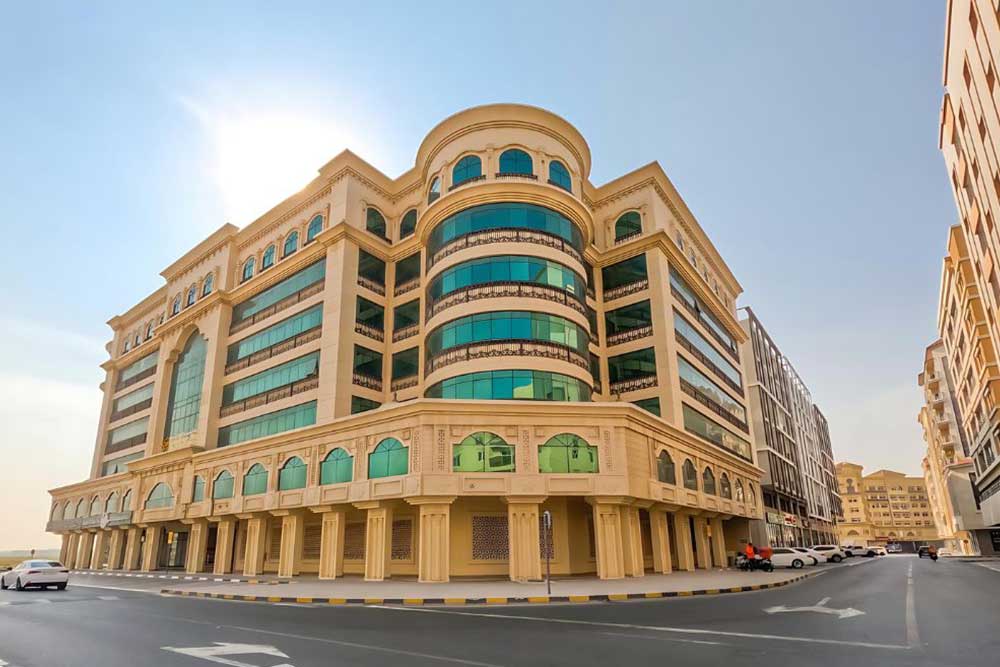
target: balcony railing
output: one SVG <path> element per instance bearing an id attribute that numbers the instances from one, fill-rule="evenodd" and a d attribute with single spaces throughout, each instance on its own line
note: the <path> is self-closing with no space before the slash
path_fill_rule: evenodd
<path id="1" fill-rule="evenodd" d="M 648 337 L 652 335 L 652 324 L 621 331 L 607 337 L 607 345 L 609 346 L 621 344 Z"/>
<path id="2" fill-rule="evenodd" d="M 143 380 L 153 376 L 156 372 L 157 366 L 153 366 L 148 368 L 133 376 L 126 379 L 120 379 L 116 385 L 115 391 L 116 392 L 133 385 Z"/>
<path id="3" fill-rule="evenodd" d="M 450 348 L 430 358 L 427 362 L 425 373 L 430 373 L 454 363 L 488 358 L 509 357 L 534 357 L 561 360 L 574 364 L 589 371 L 589 359 L 574 349 L 557 343 L 528 340 L 505 340 L 503 341 L 487 341 L 470 343 Z"/>
<path id="4" fill-rule="evenodd" d="M 46 525 L 46 532 L 60 532 L 93 528 L 121 526 L 130 524 L 132 519 L 132 510 L 120 512 L 108 512 L 85 517 L 51 520 Z"/>
<path id="5" fill-rule="evenodd" d="M 675 330 L 675 338 L 681 347 L 705 365 L 717 378 L 721 380 L 728 386 L 738 392 L 743 396 L 743 388 L 735 382 L 727 375 L 703 353 L 696 347 L 684 336 L 679 332 Z"/>
<path id="6" fill-rule="evenodd" d="M 681 378 L 680 381 L 681 390 L 685 393 L 694 398 L 707 407 L 716 414 L 745 432 L 749 434 L 749 428 L 747 424 L 733 415 L 720 404 L 695 386 Z"/>
<path id="7" fill-rule="evenodd" d="M 109 419 L 109 423 L 112 423 L 141 411 L 150 408 L 152 401 L 152 397 L 111 414 Z"/>
<path id="8" fill-rule="evenodd" d="M 354 371 L 352 379 L 353 384 L 370 389 L 381 393 L 383 386 L 382 380 L 383 379 Z"/>
<path id="9" fill-rule="evenodd" d="M 391 391 L 400 391 L 417 385 L 419 380 L 417 374 L 405 377 L 392 379 L 390 385 Z"/>
<path id="10" fill-rule="evenodd" d="M 451 184 L 448 189 L 449 192 L 454 190 L 465 185 L 485 180 L 487 175 L 482 174 L 481 175 L 464 180 L 458 183 Z"/>
<path id="11" fill-rule="evenodd" d="M 564 305 L 586 317 L 586 307 L 572 294 L 556 287 L 511 281 L 504 281 L 467 287 L 450 293 L 428 304 L 425 313 L 428 320 L 438 313 L 452 306 L 482 299 L 509 298 L 531 298 L 540 299 Z"/>
<path id="12" fill-rule="evenodd" d="M 464 249 L 497 243 L 529 243 L 543 246 L 558 250 L 572 257 L 581 263 L 585 260 L 579 250 L 557 235 L 534 229 L 512 228 L 493 229 L 474 232 L 455 238 L 432 254 L 428 255 L 426 262 L 428 270 L 443 259 Z"/>
<path id="13" fill-rule="evenodd" d="M 130 448 L 146 442 L 149 433 L 142 433 L 114 443 L 109 442 L 105 449 L 105 454 L 110 454 Z"/>
<path id="14" fill-rule="evenodd" d="M 622 244 L 640 236 L 642 232 L 641 230 L 637 230 L 620 237 L 616 237 L 614 243 L 616 245 Z"/>
<path id="15" fill-rule="evenodd" d="M 681 303 L 704 327 L 713 338 L 722 346 L 725 351 L 737 361 L 739 361 L 739 354 L 737 349 L 730 346 L 730 343 L 725 340 L 711 327 L 704 324 L 702 312 L 690 304 L 685 296 L 671 285 L 671 293 L 677 301 Z"/>
<path id="16" fill-rule="evenodd" d="M 495 179 L 525 179 L 538 181 L 537 175 L 530 173 L 507 173 L 495 172 Z"/>
<path id="17" fill-rule="evenodd" d="M 603 295 L 605 301 L 609 301 L 648 289 L 648 279 L 644 278 L 639 280 L 628 283 L 609 289 L 604 290 Z"/>
<path id="18" fill-rule="evenodd" d="M 421 281 L 419 277 L 415 278 L 396 285 L 393 292 L 395 297 L 413 290 L 419 287 Z"/>
<path id="19" fill-rule="evenodd" d="M 306 378 L 271 390 L 225 406 L 220 409 L 220 417 L 225 417 L 296 395 L 318 388 L 319 380 L 318 372 Z"/>
<path id="20" fill-rule="evenodd" d="M 658 383 L 656 373 L 609 383 L 609 390 L 611 394 L 621 394 L 657 386 Z"/>
<path id="21" fill-rule="evenodd" d="M 225 373 L 228 374 L 251 366 L 320 338 L 322 334 L 322 325 L 318 325 L 293 337 L 267 347 L 225 366 Z"/>
<path id="22" fill-rule="evenodd" d="M 355 332 L 366 336 L 380 342 L 384 342 L 384 330 L 373 326 L 363 322 L 355 322 Z"/>
<path id="23" fill-rule="evenodd" d="M 419 324 L 413 324 L 394 330 L 392 338 L 393 342 L 397 342 L 416 335 L 419 331 Z"/>
<path id="24" fill-rule="evenodd" d="M 277 302 L 271 306 L 247 318 L 231 324 L 230 329 L 230 334 L 234 334 L 268 318 L 275 314 L 284 310 L 314 295 L 322 292 L 324 287 L 324 282 L 321 280 L 309 285 L 307 285 L 297 292 Z"/>
<path id="25" fill-rule="evenodd" d="M 379 283 L 365 276 L 359 275 L 357 280 L 357 284 L 381 296 L 385 296 L 385 286 L 383 283 Z"/>

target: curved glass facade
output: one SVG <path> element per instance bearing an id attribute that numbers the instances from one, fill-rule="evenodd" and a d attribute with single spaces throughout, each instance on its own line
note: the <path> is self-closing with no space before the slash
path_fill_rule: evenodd
<path id="1" fill-rule="evenodd" d="M 477 314 L 456 319 L 442 325 L 429 334 L 425 342 L 425 351 L 427 359 L 447 349 L 471 343 L 509 340 L 550 342 L 570 347 L 586 357 L 589 353 L 588 345 L 589 337 L 587 332 L 578 324 L 561 317 L 544 313 L 521 311 L 502 311 Z"/>
<path id="2" fill-rule="evenodd" d="M 168 438 L 191 432 L 195 430 L 199 416 L 205 363 L 207 352 L 207 343 L 197 330 L 190 336 L 174 367 L 168 403 L 168 409 L 164 436 Z"/>
<path id="3" fill-rule="evenodd" d="M 506 282 L 518 282 L 550 286 L 567 291 L 583 303 L 585 298 L 585 279 L 570 268 L 556 262 L 535 257 L 504 255 L 483 258 L 467 261 L 445 270 L 432 281 L 428 289 L 429 300 L 436 300 L 454 291 L 472 286 Z"/>
<path id="4" fill-rule="evenodd" d="M 432 254 L 455 239 L 476 232 L 498 229 L 525 229 L 545 232 L 559 237 L 581 252 L 584 248 L 583 235 L 574 223 L 564 216 L 552 210 L 537 205 L 518 203 L 497 203 L 478 206 L 467 209 L 445 219 L 434 228 L 428 240 L 428 253 Z"/>
<path id="5" fill-rule="evenodd" d="M 424 392 L 427 398 L 494 400 L 537 400 L 587 402 L 591 400 L 591 387 L 577 378 L 551 372 L 527 370 L 497 370 L 472 373 L 449 378 L 431 386 Z"/>

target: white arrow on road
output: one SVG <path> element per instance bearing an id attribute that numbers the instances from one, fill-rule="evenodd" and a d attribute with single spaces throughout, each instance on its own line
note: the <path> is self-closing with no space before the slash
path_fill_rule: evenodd
<path id="1" fill-rule="evenodd" d="M 251 664 L 225 658 L 224 656 L 249 655 L 254 654 L 285 658 L 289 657 L 274 646 L 218 642 L 213 646 L 183 648 L 173 647 L 161 647 L 162 650 L 178 653 L 233 667 L 256 667 Z M 292 665 L 284 663 L 273 667 L 295 667 Z"/>
<path id="2" fill-rule="evenodd" d="M 820 600 L 815 606 L 792 607 L 788 607 L 784 605 L 776 606 L 762 609 L 764 612 L 769 614 L 793 612 L 812 612 L 835 615 L 841 620 L 865 614 L 865 612 L 851 607 L 843 609 L 836 609 L 825 606 L 831 598 L 827 597 Z"/>

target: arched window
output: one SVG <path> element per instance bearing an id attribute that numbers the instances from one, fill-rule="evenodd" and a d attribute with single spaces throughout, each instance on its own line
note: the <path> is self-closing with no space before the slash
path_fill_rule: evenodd
<path id="1" fill-rule="evenodd" d="M 615 240 L 617 242 L 639 235 L 642 231 L 640 214 L 636 211 L 629 211 L 620 216 L 616 222 L 614 230 Z"/>
<path id="2" fill-rule="evenodd" d="M 257 495 L 265 493 L 267 489 L 268 474 L 266 469 L 259 463 L 254 463 L 244 476 L 243 491 L 243 496 Z"/>
<path id="3" fill-rule="evenodd" d="M 66 501 L 63 512 L 63 519 L 71 519 L 75 518 L 75 504 L 71 501 Z"/>
<path id="4" fill-rule="evenodd" d="M 310 222 L 307 228 L 306 244 L 314 240 L 317 235 L 323 230 L 323 217 L 320 215 L 316 215 Z"/>
<path id="5" fill-rule="evenodd" d="M 723 472 L 720 479 L 720 493 L 721 497 L 728 499 L 732 499 L 732 489 L 729 478 L 727 473 Z"/>
<path id="6" fill-rule="evenodd" d="M 735 501 L 740 503 L 745 502 L 745 497 L 744 488 L 741 480 L 737 479 L 735 486 Z"/>
<path id="7" fill-rule="evenodd" d="M 189 289 L 187 294 L 186 305 L 188 307 L 194 304 L 196 300 L 197 294 L 197 290 L 196 286 L 192 285 Z"/>
<path id="8" fill-rule="evenodd" d="M 266 248 L 262 256 L 261 269 L 262 271 L 269 268 L 274 265 L 275 259 L 275 246 L 272 244 Z"/>
<path id="9" fill-rule="evenodd" d="M 127 337 L 124 342 L 123 349 L 123 353 L 127 353 L 130 349 L 130 341 Z"/>
<path id="10" fill-rule="evenodd" d="M 145 504 L 145 509 L 148 510 L 166 508 L 172 507 L 174 498 L 170 487 L 164 483 L 159 483 L 154 486 Z"/>
<path id="11" fill-rule="evenodd" d="M 207 347 L 205 340 L 196 329 L 190 336 L 174 367 L 169 395 L 164 437 L 168 438 L 192 432 L 196 429 L 199 415 Z"/>
<path id="12" fill-rule="evenodd" d="M 752 506 L 756 506 L 756 502 L 757 498 L 754 486 L 752 483 L 748 483 L 748 488 L 747 493 L 749 501 Z"/>
<path id="13" fill-rule="evenodd" d="M 171 309 L 171 316 L 179 314 L 181 303 L 181 298 L 178 294 L 174 300 Z"/>
<path id="14" fill-rule="evenodd" d="M 573 434 L 565 433 L 554 436 L 538 448 L 539 464 L 539 472 L 544 473 L 599 473 L 597 448 L 590 445 L 582 438 Z"/>
<path id="15" fill-rule="evenodd" d="M 453 169 L 452 174 L 452 187 L 456 186 L 460 184 L 471 180 L 480 178 L 482 175 L 482 165 L 481 160 L 478 156 L 472 155 L 468 155 L 459 160 Z"/>
<path id="16" fill-rule="evenodd" d="M 58 521 L 63 519 L 64 507 L 61 503 L 57 502 L 53 504 L 51 511 L 50 518 L 51 521 Z"/>
<path id="17" fill-rule="evenodd" d="M 657 477 L 658 481 L 671 484 L 676 484 L 675 465 L 672 459 L 667 451 L 663 449 L 657 457 Z"/>
<path id="18" fill-rule="evenodd" d="M 108 513 L 115 513 L 120 511 L 120 507 L 119 502 L 120 498 L 118 492 L 112 492 L 109 496 L 105 504 L 105 511 Z"/>
<path id="19" fill-rule="evenodd" d="M 307 465 L 298 457 L 292 456 L 282 467 L 279 471 L 279 475 L 278 486 L 279 490 L 287 490 L 304 488 L 306 484 Z"/>
<path id="20" fill-rule="evenodd" d="M 693 490 L 697 490 L 698 486 L 697 479 L 697 472 L 694 465 L 690 459 L 686 459 L 682 467 L 683 483 L 685 488 Z"/>
<path id="21" fill-rule="evenodd" d="M 417 221 L 417 210 L 413 209 L 405 213 L 401 221 L 400 228 L 400 239 L 406 238 L 414 234 Z"/>
<path id="22" fill-rule="evenodd" d="M 353 467 L 354 463 L 353 458 L 342 448 L 336 448 L 327 454 L 320 467 L 320 484 L 324 485 L 348 482 L 353 481 Z"/>
<path id="23" fill-rule="evenodd" d="M 441 197 L 441 182 L 439 177 L 435 177 L 432 182 L 428 192 L 427 202 L 428 206 Z"/>
<path id="24" fill-rule="evenodd" d="M 532 159 L 529 154 L 522 150 L 518 149 L 510 149 L 501 154 L 499 161 L 500 174 L 527 175 L 533 175 L 533 164 Z"/>
<path id="25" fill-rule="evenodd" d="M 463 439 L 459 444 L 453 445 L 453 472 L 515 472 L 515 449 L 496 434 L 488 432 L 476 432 Z"/>
<path id="26" fill-rule="evenodd" d="M 140 345 L 141 341 L 139 334 L 136 334 L 134 340 L 134 346 L 137 347 Z"/>
<path id="27" fill-rule="evenodd" d="M 408 474 L 408 448 L 403 446 L 401 442 L 394 438 L 386 438 L 379 443 L 369 455 L 369 468 L 368 475 L 369 479 Z"/>
<path id="28" fill-rule="evenodd" d="M 90 504 L 89 512 L 89 516 L 96 516 L 101 514 L 103 510 L 103 502 L 99 496 L 94 496 Z"/>
<path id="29" fill-rule="evenodd" d="M 222 470 L 216 477 L 213 483 L 212 494 L 213 500 L 226 499 L 234 497 L 234 480 L 232 474 L 227 470 Z"/>
<path id="30" fill-rule="evenodd" d="M 83 518 L 88 516 L 88 509 L 87 504 L 85 499 L 80 499 L 76 505 L 75 516 L 78 518 Z"/>
<path id="31" fill-rule="evenodd" d="M 376 208 L 369 207 L 366 212 L 366 230 L 382 238 L 387 238 L 386 231 L 386 222 L 384 216 Z"/>
<path id="32" fill-rule="evenodd" d="M 192 498 L 192 502 L 199 502 L 205 499 L 205 490 L 206 484 L 205 479 L 201 476 L 195 476 L 193 481 Z"/>
<path id="33" fill-rule="evenodd" d="M 707 466 L 703 471 L 702 475 L 703 485 L 703 491 L 707 494 L 712 495 L 716 495 L 716 483 L 713 471 Z"/>
<path id="34" fill-rule="evenodd" d="M 283 247 L 283 257 L 286 257 L 295 252 L 298 248 L 298 231 L 292 231 L 285 239 Z"/>
<path id="35" fill-rule="evenodd" d="M 205 278 L 203 283 L 202 294 L 203 297 L 208 295 L 212 292 L 213 288 L 214 279 L 214 275 L 210 273 Z"/>
<path id="36" fill-rule="evenodd" d="M 132 491 L 128 490 L 124 495 L 122 499 L 121 511 L 131 511 L 132 507 Z"/>
<path id="37" fill-rule="evenodd" d="M 149 323 L 147 326 L 145 335 L 145 339 L 148 340 L 152 337 L 153 333 L 153 324 Z"/>
<path id="38" fill-rule="evenodd" d="M 248 280 L 253 277 L 255 266 L 255 260 L 252 256 L 246 260 L 243 266 L 241 282 L 244 282 Z"/>
<path id="39" fill-rule="evenodd" d="M 549 183 L 562 188 L 568 191 L 572 191 L 570 174 L 564 164 L 557 160 L 552 160 L 549 165 Z"/>

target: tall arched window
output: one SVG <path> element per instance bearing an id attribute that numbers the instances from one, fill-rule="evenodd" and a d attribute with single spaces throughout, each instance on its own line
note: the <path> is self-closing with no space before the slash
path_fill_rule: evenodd
<path id="1" fill-rule="evenodd" d="M 712 495 L 716 495 L 716 483 L 713 471 L 707 466 L 703 471 L 702 475 L 703 483 L 703 489 L 706 494 Z"/>
<path id="2" fill-rule="evenodd" d="M 529 154 L 522 150 L 518 149 L 510 149 L 501 154 L 499 161 L 500 174 L 527 175 L 533 175 L 533 164 L 532 159 Z"/>
<path id="3" fill-rule="evenodd" d="M 387 238 L 386 229 L 386 222 L 382 213 L 373 207 L 369 207 L 366 212 L 366 230 L 382 238 Z"/>
<path id="4" fill-rule="evenodd" d="M 243 495 L 246 496 L 264 494 L 267 490 L 268 472 L 260 463 L 254 463 L 244 476 L 243 487 Z"/>
<path id="5" fill-rule="evenodd" d="M 436 177 L 435 176 L 428 191 L 427 204 L 429 205 L 441 197 L 441 183 L 440 178 Z"/>
<path id="6" fill-rule="evenodd" d="M 320 484 L 324 485 L 348 482 L 353 481 L 353 457 L 348 454 L 343 448 L 336 448 L 327 454 L 320 467 Z"/>
<path id="7" fill-rule="evenodd" d="M 255 258 L 251 257 L 246 260 L 243 266 L 242 275 L 241 281 L 244 282 L 248 280 L 253 277 L 254 272 L 255 268 Z"/>
<path id="8" fill-rule="evenodd" d="M 200 502 L 204 500 L 205 496 L 205 490 L 206 484 L 205 479 L 201 476 L 195 476 L 194 479 L 192 491 L 192 502 Z"/>
<path id="9" fill-rule="evenodd" d="M 196 329 L 190 336 L 182 352 L 174 365 L 169 396 L 164 437 L 169 438 L 192 432 L 197 426 L 199 416 L 207 346 L 205 340 Z"/>
<path id="10" fill-rule="evenodd" d="M 395 438 L 386 438 L 379 443 L 369 455 L 369 470 L 368 475 L 369 479 L 408 474 L 408 448 Z"/>
<path id="11" fill-rule="evenodd" d="M 453 445 L 453 472 L 515 472 L 515 452 L 514 447 L 505 442 L 500 436 L 489 432 L 476 432 L 463 439 L 459 444 Z"/>
<path id="12" fill-rule="evenodd" d="M 148 510 L 166 508 L 172 507 L 174 499 L 171 488 L 166 483 L 159 483 L 154 486 L 145 504 L 145 509 Z"/>
<path id="13" fill-rule="evenodd" d="M 174 300 L 171 309 L 171 316 L 179 314 L 181 303 L 181 298 L 178 294 Z"/>
<path id="14" fill-rule="evenodd" d="M 721 497 L 728 499 L 732 499 L 732 489 L 729 478 L 726 472 L 722 472 L 720 479 L 720 493 Z"/>
<path id="15" fill-rule="evenodd" d="M 202 294 L 203 297 L 208 295 L 212 292 L 214 283 L 214 274 L 209 273 L 205 278 L 203 283 Z"/>
<path id="16" fill-rule="evenodd" d="M 571 180 L 569 172 L 563 163 L 557 160 L 552 160 L 549 165 L 549 183 L 562 188 L 568 191 L 572 191 Z"/>
<path id="17" fill-rule="evenodd" d="M 120 511 L 120 507 L 119 502 L 120 498 L 118 492 L 112 492 L 109 496 L 105 504 L 105 511 L 109 513 L 114 513 Z"/>
<path id="18" fill-rule="evenodd" d="M 130 341 L 127 337 L 124 342 L 123 349 L 123 353 L 127 353 L 130 349 L 130 345 L 131 343 Z"/>
<path id="19" fill-rule="evenodd" d="M 275 254 L 276 250 L 273 244 L 266 248 L 262 256 L 261 269 L 262 271 L 274 265 L 275 259 Z"/>
<path id="20" fill-rule="evenodd" d="M 124 495 L 122 499 L 121 511 L 131 511 L 132 507 L 132 491 L 128 490 Z"/>
<path id="21" fill-rule="evenodd" d="M 472 155 L 468 155 L 459 160 L 453 169 L 452 174 L 452 187 L 456 186 L 460 184 L 471 180 L 480 178 L 482 175 L 482 165 L 481 160 L 478 156 Z"/>
<path id="22" fill-rule="evenodd" d="M 667 450 L 662 450 L 657 458 L 657 478 L 660 482 L 672 484 L 676 484 L 675 465 Z"/>
<path id="23" fill-rule="evenodd" d="M 94 496 L 90 504 L 89 512 L 89 516 L 96 516 L 101 514 L 103 510 L 103 502 L 99 496 Z"/>
<path id="24" fill-rule="evenodd" d="M 735 502 L 745 502 L 745 497 L 744 488 L 741 480 L 737 479 L 735 486 Z"/>
<path id="25" fill-rule="evenodd" d="M 189 289 L 187 295 L 186 306 L 190 306 L 194 304 L 196 300 L 197 296 L 197 291 L 196 286 L 192 285 Z"/>
<path id="26" fill-rule="evenodd" d="M 316 215 L 310 222 L 307 228 L 306 244 L 314 240 L 317 235 L 322 231 L 323 225 L 323 217 L 320 215 Z"/>
<path id="27" fill-rule="evenodd" d="M 566 433 L 554 436 L 538 448 L 539 466 L 539 473 L 599 473 L 597 448 L 590 445 L 582 438 L 574 434 Z"/>
<path id="28" fill-rule="evenodd" d="M 299 457 L 292 456 L 282 467 L 279 472 L 278 486 L 279 490 L 287 490 L 304 488 L 306 486 L 307 466 Z"/>
<path id="29" fill-rule="evenodd" d="M 405 213 L 401 221 L 400 228 L 400 239 L 406 238 L 414 234 L 417 221 L 417 211 L 412 209 Z"/>
<path id="30" fill-rule="evenodd" d="M 73 519 L 76 515 L 75 511 L 76 505 L 71 501 L 67 501 L 64 508 L 63 513 L 63 519 Z"/>
<path id="31" fill-rule="evenodd" d="M 87 501 L 84 499 L 80 499 L 76 506 L 75 516 L 78 518 L 83 518 L 88 516 L 88 512 Z"/>
<path id="32" fill-rule="evenodd" d="M 64 507 L 61 503 L 55 502 L 52 507 L 50 517 L 50 521 L 58 521 L 63 519 Z"/>
<path id="33" fill-rule="evenodd" d="M 686 459 L 682 467 L 683 481 L 684 487 L 688 489 L 695 490 L 698 488 L 697 473 L 695 466 L 690 459 Z"/>
<path id="34" fill-rule="evenodd" d="M 153 324 L 149 323 L 146 328 L 145 339 L 148 340 L 152 337 L 153 333 Z"/>
<path id="35" fill-rule="evenodd" d="M 212 494 L 213 500 L 226 499 L 234 497 L 234 480 L 232 474 L 227 470 L 222 470 L 216 477 L 213 483 Z"/>
<path id="36" fill-rule="evenodd" d="M 292 231 L 285 239 L 283 247 L 283 257 L 286 257 L 295 252 L 298 248 L 298 231 Z"/>
<path id="37" fill-rule="evenodd" d="M 747 493 L 749 502 L 752 506 L 756 506 L 756 502 L 757 498 L 755 488 L 752 483 L 748 483 Z"/>
<path id="38" fill-rule="evenodd" d="M 616 242 L 636 236 L 641 233 L 641 219 L 640 214 L 636 211 L 629 211 L 620 216 L 615 224 L 614 233 Z"/>

